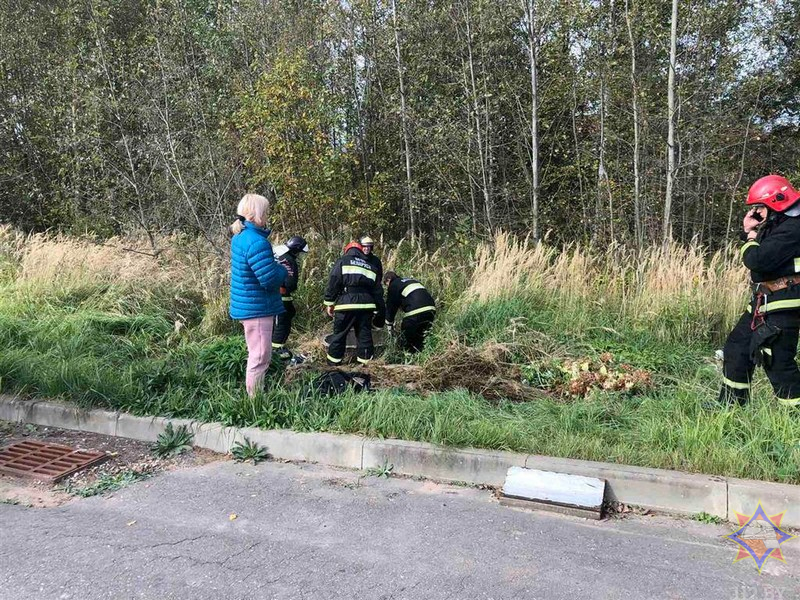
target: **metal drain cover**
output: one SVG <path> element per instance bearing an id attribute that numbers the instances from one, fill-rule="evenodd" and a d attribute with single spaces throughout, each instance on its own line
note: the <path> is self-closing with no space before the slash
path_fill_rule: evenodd
<path id="1" fill-rule="evenodd" d="M 25 440 L 0 449 L 0 473 L 24 477 L 51 482 L 56 482 L 71 474 L 103 461 L 108 457 L 104 452 L 80 450 L 57 444 L 49 444 L 32 440 Z"/>

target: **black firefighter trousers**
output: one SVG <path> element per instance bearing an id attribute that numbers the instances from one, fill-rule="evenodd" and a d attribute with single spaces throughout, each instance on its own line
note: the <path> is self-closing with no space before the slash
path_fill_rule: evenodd
<path id="1" fill-rule="evenodd" d="M 286 311 L 285 313 L 276 316 L 272 336 L 272 346 L 274 350 L 278 351 L 279 355 L 289 354 L 285 347 L 287 341 L 291 331 L 292 323 L 296 314 L 296 310 L 293 301 L 284 301 L 283 305 Z"/>
<path id="2" fill-rule="evenodd" d="M 412 353 L 416 353 L 422 351 L 426 335 L 432 327 L 435 315 L 435 311 L 429 311 L 403 318 L 401 325 L 401 333 L 398 339 L 398 344 L 401 349 Z"/>
<path id="3" fill-rule="evenodd" d="M 346 342 L 349 331 L 353 328 L 357 341 L 357 361 L 363 364 L 368 363 L 374 356 L 374 349 L 372 333 L 373 309 L 365 310 L 340 311 L 334 313 L 333 332 L 328 349 L 327 358 L 329 364 L 337 365 L 342 363 L 346 349 Z"/>
<path id="4" fill-rule="evenodd" d="M 761 349 L 764 369 L 773 387 L 775 394 L 781 403 L 796 406 L 800 405 L 800 372 L 796 360 L 800 322 L 800 311 L 793 310 L 765 314 L 765 319 L 767 323 L 780 329 L 780 334 L 766 346 Z M 745 312 L 729 335 L 724 347 L 723 383 L 720 395 L 720 402 L 745 404 L 749 400 L 750 386 L 755 365 L 751 357 L 751 340 L 753 333 L 751 328 L 752 314 Z"/>

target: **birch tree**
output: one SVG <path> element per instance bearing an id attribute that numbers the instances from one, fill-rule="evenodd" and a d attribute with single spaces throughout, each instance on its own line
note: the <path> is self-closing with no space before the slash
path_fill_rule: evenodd
<path id="1" fill-rule="evenodd" d="M 673 190 L 676 167 L 676 150 L 675 143 L 676 127 L 675 120 L 676 112 L 675 89 L 675 74 L 677 53 L 678 0 L 672 0 L 669 65 L 667 91 L 668 103 L 668 125 L 666 183 L 663 228 L 663 244 L 667 244 L 671 238 L 672 232 L 671 216 L 673 199 Z"/>
<path id="2" fill-rule="evenodd" d="M 401 39 L 398 18 L 396 0 L 391 0 L 392 15 L 396 62 L 399 88 L 401 119 L 405 164 L 406 190 L 406 200 L 409 218 L 409 225 L 412 238 L 416 235 L 417 228 L 415 218 L 414 197 L 411 164 L 411 155 L 409 125 L 407 111 L 405 73 L 402 57 Z"/>

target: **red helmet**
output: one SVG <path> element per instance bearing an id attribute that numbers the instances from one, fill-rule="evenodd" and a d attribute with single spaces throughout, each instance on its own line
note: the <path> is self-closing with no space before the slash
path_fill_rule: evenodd
<path id="1" fill-rule="evenodd" d="M 759 179 L 750 187 L 746 204 L 750 205 L 757 204 L 762 204 L 775 211 L 782 212 L 794 205 L 800 198 L 800 192 L 794 189 L 788 179 L 779 175 L 769 175 Z"/>
<path id="2" fill-rule="evenodd" d="M 359 250 L 363 252 L 363 247 L 360 243 L 353 241 L 349 243 L 344 247 L 343 254 L 345 254 L 350 250 L 354 248 Z"/>

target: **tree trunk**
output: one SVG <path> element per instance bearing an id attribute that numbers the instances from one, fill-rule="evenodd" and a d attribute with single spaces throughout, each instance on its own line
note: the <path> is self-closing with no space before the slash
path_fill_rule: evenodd
<path id="1" fill-rule="evenodd" d="M 538 129 L 538 89 L 537 42 L 535 27 L 535 0 L 524 0 L 523 6 L 525 10 L 526 28 L 528 47 L 531 94 L 531 115 L 530 124 L 531 146 L 531 188 L 530 192 L 531 210 L 531 231 L 534 241 L 538 240 L 540 236 L 539 229 L 539 148 Z"/>
<path id="2" fill-rule="evenodd" d="M 407 115 L 404 70 L 401 54 L 400 32 L 398 25 L 396 0 L 391 0 L 396 56 L 396 60 L 398 75 L 401 106 L 401 121 L 404 147 L 405 161 L 407 203 L 409 215 L 409 223 L 412 239 L 415 237 L 417 228 L 415 218 L 411 164 L 410 140 Z"/>
<path id="3" fill-rule="evenodd" d="M 485 141 L 481 120 L 480 107 L 478 99 L 478 89 L 475 74 L 472 46 L 472 37 L 471 16 L 469 6 L 470 0 L 465 0 L 465 19 L 468 60 L 472 102 L 473 117 L 475 124 L 481 171 L 482 185 L 484 200 L 484 206 L 487 222 L 487 226 L 491 233 L 494 228 L 491 201 L 491 196 L 488 172 L 488 164 L 487 149 L 484 145 Z M 486 116 L 488 133 L 488 110 Z"/>
<path id="4" fill-rule="evenodd" d="M 663 242 L 665 246 L 671 238 L 672 231 L 671 222 L 671 212 L 673 197 L 673 189 L 676 165 L 675 130 L 675 114 L 676 110 L 675 95 L 675 69 L 677 49 L 678 0 L 672 0 L 671 32 L 670 39 L 670 59 L 668 81 L 668 137 L 667 144 L 668 162 L 666 176 L 666 183 L 664 213 Z"/>
<path id="5" fill-rule="evenodd" d="M 643 228 L 641 209 L 640 176 L 640 131 L 638 97 L 638 88 L 636 76 L 636 50 L 629 7 L 629 0 L 625 0 L 625 15 L 630 46 L 631 62 L 632 105 L 634 136 L 633 162 L 634 176 L 634 228 L 637 247 L 642 248 L 644 243 Z"/>

